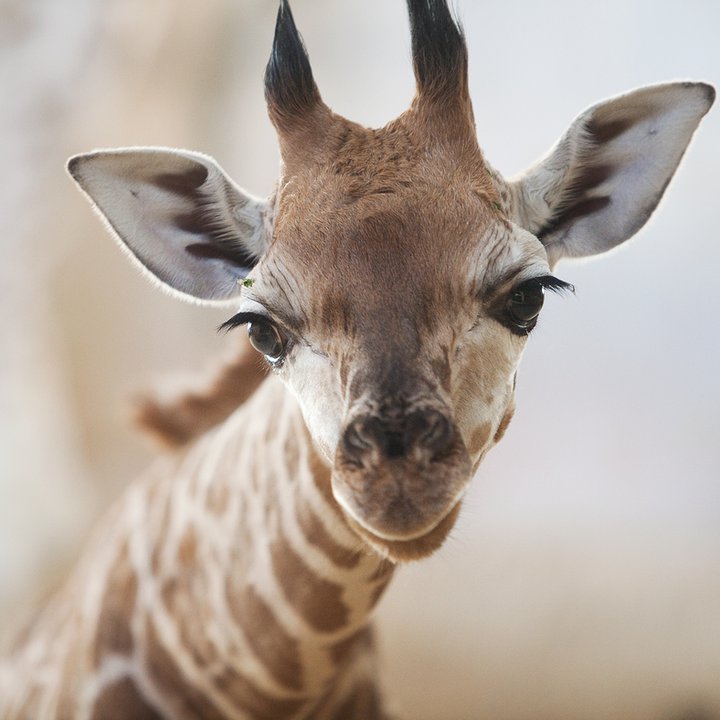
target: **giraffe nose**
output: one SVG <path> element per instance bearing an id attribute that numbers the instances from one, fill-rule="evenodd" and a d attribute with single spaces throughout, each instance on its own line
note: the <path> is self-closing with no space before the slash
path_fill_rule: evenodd
<path id="1" fill-rule="evenodd" d="M 399 417 L 388 417 L 373 415 L 361 415 L 352 420 L 346 428 L 342 438 L 343 449 L 346 457 L 361 465 L 366 458 L 377 454 L 383 459 L 402 459 L 418 453 L 426 460 L 436 460 L 454 446 L 456 439 L 456 431 L 452 422 L 442 413 L 433 409 L 415 410 Z"/>

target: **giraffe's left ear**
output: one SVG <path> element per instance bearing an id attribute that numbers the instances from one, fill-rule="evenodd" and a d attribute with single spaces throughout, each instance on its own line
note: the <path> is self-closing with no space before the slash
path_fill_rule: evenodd
<path id="1" fill-rule="evenodd" d="M 108 225 L 112 233 L 140 264 L 165 286 L 199 300 L 224 300 L 239 294 L 238 280 L 245 277 L 261 256 L 267 244 L 269 202 L 253 197 L 235 185 L 213 159 L 199 153 L 161 148 L 128 148 L 93 152 L 73 157 L 68 162 L 68 170 Z"/>
<path id="2" fill-rule="evenodd" d="M 672 83 L 643 88 L 592 107 L 579 116 L 547 156 L 519 178 L 509 183 L 513 197 L 515 212 L 514 221 L 537 236 L 545 245 L 551 266 L 564 257 L 582 257 L 604 252 L 627 240 L 643 226 L 659 202 L 697 126 L 714 101 L 715 90 L 705 83 Z"/>

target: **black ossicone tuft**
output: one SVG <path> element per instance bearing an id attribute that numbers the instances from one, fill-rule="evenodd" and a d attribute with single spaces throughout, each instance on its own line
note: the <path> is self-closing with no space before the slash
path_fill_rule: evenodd
<path id="1" fill-rule="evenodd" d="M 462 29 L 452 16 L 446 0 L 407 0 L 411 27 L 413 60 L 419 93 L 443 99 L 467 94 L 467 49 Z"/>
<path id="2" fill-rule="evenodd" d="M 272 53 L 265 72 L 265 95 L 271 117 L 275 121 L 300 115 L 320 102 L 320 95 L 314 80 L 308 56 L 301 38 L 298 32 L 287 0 L 280 0 L 275 30 Z"/>

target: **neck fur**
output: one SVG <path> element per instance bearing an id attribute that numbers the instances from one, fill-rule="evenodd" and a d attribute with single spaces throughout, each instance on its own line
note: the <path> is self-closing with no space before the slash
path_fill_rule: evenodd
<path id="1" fill-rule="evenodd" d="M 86 558 L 64 592 L 64 601 L 79 609 L 71 615 L 84 643 L 78 658 L 77 633 L 66 634 L 68 647 L 54 649 L 72 669 L 55 673 L 59 708 L 73 708 L 73 700 L 60 697 L 64 694 L 80 697 L 89 717 L 119 697 L 148 705 L 165 717 L 236 718 L 240 707 L 254 717 L 321 717 L 362 687 L 375 687 L 368 617 L 391 578 L 394 567 L 367 547 L 346 524 L 330 490 L 330 470 L 313 445 L 293 397 L 272 377 L 231 419 L 184 454 L 167 458 L 130 487 L 111 523 L 104 526 L 94 546 L 101 548 Z M 36 631 L 48 633 L 48 618 Z"/>

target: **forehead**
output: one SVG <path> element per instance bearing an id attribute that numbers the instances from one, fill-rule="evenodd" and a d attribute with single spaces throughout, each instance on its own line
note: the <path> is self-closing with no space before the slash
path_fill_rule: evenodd
<path id="1" fill-rule="evenodd" d="M 459 146 L 415 137 L 414 128 L 401 120 L 377 131 L 343 123 L 321 158 L 287 170 L 280 187 L 273 240 L 260 268 L 261 276 L 275 286 L 292 285 L 293 295 L 333 297 L 336 302 L 367 307 L 390 304 L 394 298 L 414 298 L 419 302 L 450 302 L 452 293 L 474 291 L 472 286 L 487 283 L 538 251 L 530 236 L 521 239 L 499 211 L 497 192 L 477 146 Z"/>

